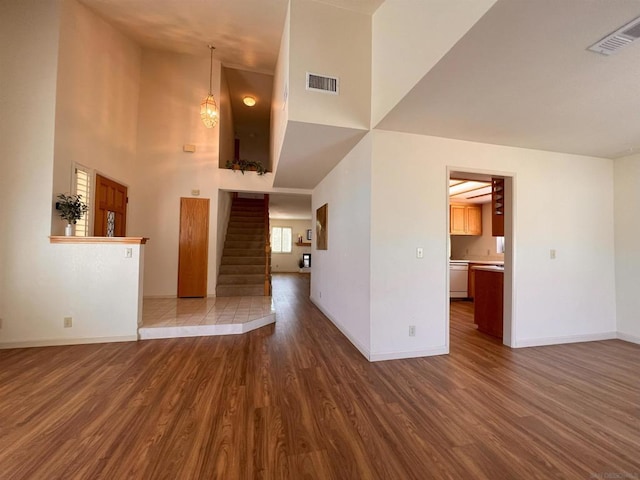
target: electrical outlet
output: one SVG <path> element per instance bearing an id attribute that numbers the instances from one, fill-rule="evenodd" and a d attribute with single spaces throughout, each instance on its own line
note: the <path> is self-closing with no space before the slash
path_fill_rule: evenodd
<path id="1" fill-rule="evenodd" d="M 72 317 L 64 317 L 64 328 L 71 328 L 72 326 Z"/>
<path id="2" fill-rule="evenodd" d="M 414 325 L 410 325 L 409 328 L 409 336 L 413 337 L 414 335 L 415 337 L 415 331 L 416 327 Z"/>

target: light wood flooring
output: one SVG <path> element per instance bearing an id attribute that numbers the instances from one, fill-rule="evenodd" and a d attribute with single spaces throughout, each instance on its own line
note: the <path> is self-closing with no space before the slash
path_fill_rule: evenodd
<path id="1" fill-rule="evenodd" d="M 511 350 L 474 330 L 470 303 L 452 303 L 451 355 L 370 364 L 309 301 L 308 275 L 274 275 L 274 296 L 279 322 L 243 335 L 159 340 L 129 343 L 0 350 L 0 479 L 272 479 L 549 479 L 640 478 L 640 346 L 616 340 L 569 345 Z"/>

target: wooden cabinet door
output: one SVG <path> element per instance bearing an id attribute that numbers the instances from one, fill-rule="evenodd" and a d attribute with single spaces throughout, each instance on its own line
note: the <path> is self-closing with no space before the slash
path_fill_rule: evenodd
<path id="1" fill-rule="evenodd" d="M 492 236 L 497 237 L 504 236 L 504 179 L 498 178 L 492 178 Z"/>
<path id="2" fill-rule="evenodd" d="M 178 283 L 178 297 L 206 297 L 207 293 L 208 255 L 209 223 L 209 199 L 181 198 L 180 219 L 179 248 Z"/>
<path id="3" fill-rule="evenodd" d="M 472 205 L 467 207 L 467 235 L 482 235 L 482 207 L 480 206 Z"/>
<path id="4" fill-rule="evenodd" d="M 450 234 L 457 235 L 462 235 L 466 234 L 467 226 L 467 220 L 466 207 L 463 205 L 450 205 Z"/>
<path id="5" fill-rule="evenodd" d="M 450 235 L 482 235 L 482 207 L 478 205 L 450 204 Z"/>
<path id="6" fill-rule="evenodd" d="M 108 236 L 113 237 L 122 237 L 126 235 L 127 187 L 97 174 L 96 179 L 95 207 L 94 212 L 94 236 L 104 237 Z"/>

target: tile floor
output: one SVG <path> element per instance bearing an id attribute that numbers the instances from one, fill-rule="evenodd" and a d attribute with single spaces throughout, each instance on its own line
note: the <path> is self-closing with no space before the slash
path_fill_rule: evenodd
<path id="1" fill-rule="evenodd" d="M 271 297 L 216 297 L 212 298 L 145 298 L 143 302 L 143 317 L 142 326 L 146 328 L 208 325 L 241 324 L 254 321 L 275 314 L 275 308 Z"/>

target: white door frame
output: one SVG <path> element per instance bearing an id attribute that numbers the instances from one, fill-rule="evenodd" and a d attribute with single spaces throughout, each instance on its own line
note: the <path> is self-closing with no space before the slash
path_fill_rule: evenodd
<path id="1" fill-rule="evenodd" d="M 446 323 L 446 349 L 450 350 L 450 318 L 449 291 L 450 287 L 449 256 L 449 230 L 450 214 L 449 181 L 452 173 L 487 175 L 495 177 L 503 177 L 505 181 L 505 225 L 504 291 L 503 304 L 504 313 L 503 322 L 503 344 L 512 348 L 516 345 L 517 320 L 515 310 L 517 286 L 515 271 L 516 255 L 517 251 L 515 222 L 516 216 L 516 174 L 512 172 L 479 169 L 471 167 L 460 167 L 446 166 L 446 219 L 445 230 L 447 250 L 444 256 L 446 263 Z"/>

